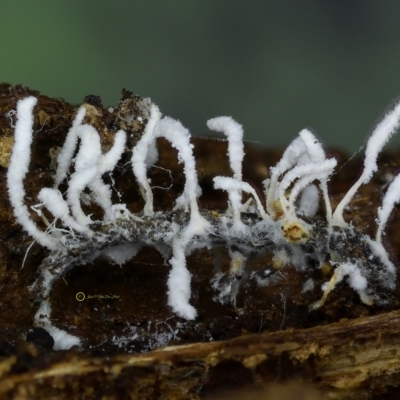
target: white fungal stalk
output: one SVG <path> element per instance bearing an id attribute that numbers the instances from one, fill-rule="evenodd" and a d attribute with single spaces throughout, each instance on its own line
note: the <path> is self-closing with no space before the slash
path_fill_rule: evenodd
<path id="1" fill-rule="evenodd" d="M 243 131 L 243 127 L 238 123 L 230 117 L 225 116 L 211 119 L 207 121 L 207 125 L 209 129 L 219 132 L 223 132 L 227 136 L 228 140 L 228 154 L 231 168 L 234 173 L 234 176 L 237 180 L 242 181 L 242 164 L 244 156 Z"/>
<path id="2" fill-rule="evenodd" d="M 188 244 L 192 241 L 195 236 L 203 236 L 212 229 L 210 225 L 200 214 L 197 202 L 197 196 L 201 191 L 198 184 L 197 173 L 195 167 L 195 162 L 190 141 L 190 133 L 180 122 L 168 117 L 165 117 L 158 121 L 152 133 L 153 141 L 158 137 L 165 137 L 178 152 L 178 157 L 179 161 L 184 163 L 184 172 L 186 180 L 184 190 L 181 196 L 177 197 L 175 209 L 183 208 L 186 212 L 190 206 L 190 220 L 188 225 L 184 231 L 176 235 L 173 244 L 173 256 L 170 262 L 172 268 L 169 275 L 168 282 L 168 303 L 177 314 L 182 317 L 190 320 L 195 318 L 196 314 L 196 310 L 189 304 L 190 294 L 190 283 L 191 275 L 186 266 L 185 250 Z M 143 163 L 142 168 L 139 172 L 143 172 Z M 139 157 L 135 155 L 136 161 Z"/>
<path id="3" fill-rule="evenodd" d="M 58 249 L 58 240 L 39 230 L 32 220 L 27 207 L 24 202 L 25 192 L 23 181 L 28 171 L 31 158 L 32 128 L 33 122 L 33 116 L 32 111 L 38 100 L 33 97 L 28 97 L 17 102 L 17 120 L 15 128 L 14 144 L 7 175 L 7 183 L 9 196 L 15 218 L 20 225 L 33 237 L 42 245 L 52 250 Z"/>
<path id="4" fill-rule="evenodd" d="M 296 179 L 311 173 L 312 169 L 301 169 L 295 167 L 314 165 L 323 164 L 326 159 L 326 156 L 321 144 L 315 136 L 308 130 L 308 129 L 304 129 L 299 133 L 299 137 L 292 142 L 285 151 L 281 159 L 274 168 L 271 168 L 271 179 L 270 177 L 267 193 L 267 210 L 270 215 L 275 216 L 274 203 L 278 197 L 288 208 L 288 202 L 286 201 L 285 194 L 282 189 L 283 186 L 287 189 L 288 185 L 282 185 L 283 181 L 288 174 L 287 182 L 292 182 Z M 328 222 L 331 218 L 330 211 L 331 211 L 330 204 L 327 192 L 327 187 L 326 183 L 328 178 L 321 175 L 321 188 L 323 192 L 326 205 Z M 278 183 L 279 177 L 283 175 L 282 182 Z M 308 179 L 308 183 L 312 182 Z"/>
<path id="5" fill-rule="evenodd" d="M 386 114 L 380 123 L 377 124 L 368 141 L 364 161 L 364 169 L 362 174 L 355 184 L 350 189 L 338 205 L 333 215 L 333 218 L 336 224 L 341 225 L 345 224 L 343 217 L 344 208 L 347 206 L 361 185 L 368 183 L 378 168 L 377 163 L 377 157 L 383 147 L 400 126 L 400 102 L 397 102 L 393 109 Z"/>
<path id="6" fill-rule="evenodd" d="M 310 162 L 324 164 L 326 159 L 326 155 L 320 142 L 309 130 L 303 129 L 299 135 L 303 141 L 307 149 L 307 153 L 310 158 Z M 322 165 L 322 170 L 318 170 L 317 174 L 319 174 L 317 178 L 320 182 L 320 187 L 323 195 L 326 211 L 326 215 L 329 226 L 331 225 L 332 219 L 332 210 L 329 198 L 328 191 L 327 183 L 329 178 L 337 164 L 336 160 L 330 159 L 335 161 L 335 164 L 333 165 L 331 170 L 327 169 L 326 171 Z"/>
<path id="7" fill-rule="evenodd" d="M 126 134 L 124 130 L 120 130 L 115 134 L 114 143 L 110 150 L 106 153 L 101 156 L 99 160 L 98 170 L 100 175 L 103 175 L 104 173 L 113 171 L 117 163 L 120 159 L 125 148 L 126 140 Z"/>
<path id="8" fill-rule="evenodd" d="M 324 305 L 330 292 L 347 276 L 348 280 L 349 286 L 356 291 L 359 295 L 362 301 L 366 304 L 371 304 L 371 300 L 366 293 L 366 290 L 368 286 L 368 283 L 366 279 L 362 274 L 358 265 L 347 262 L 338 264 L 338 265 L 335 269 L 334 273 L 330 281 L 326 283 L 323 287 L 324 292 L 322 298 L 309 306 L 311 311 L 319 308 Z"/>
<path id="9" fill-rule="evenodd" d="M 305 147 L 303 141 L 298 137 L 292 141 L 285 151 L 280 161 L 275 166 L 270 168 L 270 176 L 267 195 L 267 211 L 272 217 L 275 213 L 273 208 L 273 204 L 275 200 L 277 183 L 280 176 L 295 165 L 296 165 L 297 161 L 301 155 L 304 155 L 305 151 Z"/>
<path id="10" fill-rule="evenodd" d="M 169 117 L 165 117 L 156 124 L 154 131 L 154 137 L 165 137 L 178 152 L 178 161 L 184 163 L 185 185 L 182 195 L 177 198 L 175 209 L 183 209 L 187 212 L 190 205 L 191 214 L 200 216 L 197 201 L 197 196 L 200 190 L 198 183 L 197 174 L 195 166 L 195 161 L 192 150 L 193 146 L 190 142 L 190 133 L 180 122 Z"/>
<path id="11" fill-rule="evenodd" d="M 228 154 L 230 165 L 234 175 L 233 178 L 218 176 L 214 178 L 214 188 L 224 190 L 228 192 L 229 199 L 233 214 L 233 223 L 232 230 L 238 232 L 245 232 L 244 227 L 240 220 L 240 213 L 243 208 L 242 201 L 242 190 L 252 195 L 256 202 L 258 211 L 263 219 L 270 219 L 266 213 L 256 192 L 249 184 L 242 181 L 242 166 L 244 155 L 243 132 L 243 127 L 231 118 L 225 116 L 211 119 L 207 121 L 207 126 L 212 130 L 224 133 L 228 139 Z"/>
<path id="12" fill-rule="evenodd" d="M 86 111 L 85 107 L 81 106 L 78 110 L 74 120 L 71 127 L 68 132 L 64 143 L 62 148 L 57 158 L 57 168 L 55 180 L 55 187 L 58 187 L 60 184 L 67 176 L 68 171 L 70 167 L 73 156 L 77 146 L 78 138 L 78 129 L 82 122 L 84 118 Z"/>
<path id="13" fill-rule="evenodd" d="M 85 226 L 80 224 L 70 216 L 67 202 L 63 198 L 60 191 L 50 188 L 42 188 L 38 195 L 38 199 L 52 214 L 56 219 L 60 219 L 65 225 L 78 232 L 85 233 L 91 236 L 91 231 Z"/>
<path id="14" fill-rule="evenodd" d="M 67 200 L 75 219 L 82 225 L 87 225 L 92 222 L 90 217 L 86 216 L 81 207 L 80 202 L 80 198 L 81 194 L 86 187 L 96 181 L 98 181 L 98 163 L 101 156 L 101 147 L 99 134 L 97 132 L 91 125 L 81 125 L 78 129 L 78 137 L 81 139 L 79 151 L 76 157 L 75 166 L 75 171 L 71 176 L 68 186 Z"/>
<path id="15" fill-rule="evenodd" d="M 312 182 L 317 179 L 324 183 L 332 173 L 337 163 L 336 159 L 327 159 L 324 161 L 317 164 L 312 163 L 295 167 L 286 173 L 279 186 L 279 198 L 284 212 L 287 216 L 289 215 L 293 218 L 295 218 L 295 202 L 298 196 L 303 189 Z M 290 186 L 298 178 L 292 189 L 289 200 L 286 199 L 286 192 Z"/>
<path id="16" fill-rule="evenodd" d="M 183 243 L 179 240 L 175 240 L 173 248 L 173 256 L 169 262 L 170 262 L 172 268 L 169 274 L 167 285 L 168 285 L 168 303 L 177 315 L 188 320 L 192 320 L 196 317 L 197 312 L 193 306 L 189 304 L 189 302 L 191 295 L 191 288 L 190 283 L 191 279 L 191 275 L 186 266 L 185 247 L 185 243 Z"/>
<path id="17" fill-rule="evenodd" d="M 107 153 L 103 155 L 101 149 L 100 137 L 96 129 L 89 125 L 81 125 L 78 129 L 78 136 L 80 139 L 80 146 L 75 163 L 75 171 L 70 178 L 67 199 L 73 215 L 80 225 L 87 225 L 92 222 L 89 216 L 85 215 L 80 204 L 80 197 L 83 190 L 87 187 L 91 190 L 94 196 L 94 200 L 103 208 L 106 218 L 111 221 L 115 219 L 112 211 L 111 192 L 109 186 L 102 181 L 102 175 L 106 172 L 111 171 L 115 166 L 121 156 L 125 146 L 126 136 L 125 132 L 121 130 L 117 132 L 113 146 Z"/>
<path id="18" fill-rule="evenodd" d="M 386 193 L 382 202 L 382 206 L 378 210 L 378 215 L 377 219 L 378 225 L 376 237 L 376 241 L 380 243 L 382 239 L 382 233 L 385 228 L 390 215 L 395 205 L 395 204 L 399 203 L 400 199 L 400 175 L 397 175 L 395 179 L 391 183 Z"/>
<path id="19" fill-rule="evenodd" d="M 299 136 L 303 142 L 305 146 L 306 152 L 306 157 L 303 158 L 300 156 L 297 163 L 301 164 L 309 162 L 318 163 L 322 162 L 327 158 L 324 151 L 322 145 L 312 132 L 307 129 L 303 129 L 299 134 Z"/>
<path id="20" fill-rule="evenodd" d="M 248 183 L 240 181 L 234 178 L 219 176 L 213 178 L 214 184 L 214 189 L 220 189 L 224 190 L 228 192 L 229 199 L 231 203 L 233 211 L 233 218 L 235 222 L 240 221 L 240 216 L 242 205 L 241 197 L 240 193 L 243 191 L 252 195 L 256 202 L 258 210 L 262 219 L 266 219 L 270 220 L 270 217 L 266 213 L 256 192 Z"/>
<path id="21" fill-rule="evenodd" d="M 147 176 L 147 162 L 149 153 L 154 146 L 155 140 L 154 129 L 161 116 L 159 109 L 155 104 L 152 104 L 150 110 L 150 117 L 143 134 L 141 138 L 133 149 L 132 154 L 132 164 L 133 172 L 140 186 L 144 189 L 145 195 L 145 201 L 144 214 L 151 217 L 154 213 L 153 206 L 153 195 Z"/>

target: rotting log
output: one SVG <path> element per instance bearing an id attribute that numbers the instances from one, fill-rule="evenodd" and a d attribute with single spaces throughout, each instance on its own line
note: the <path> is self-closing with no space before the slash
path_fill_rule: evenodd
<path id="1" fill-rule="evenodd" d="M 384 393 L 387 386 L 397 386 L 400 378 L 400 311 L 340 322 L 308 329 L 301 329 L 245 335 L 228 341 L 171 346 L 144 354 L 120 355 L 110 358 L 82 358 L 77 354 L 65 353 L 43 366 L 43 354 L 39 354 L 34 347 L 26 347 L 22 352 L 3 361 L 0 365 L 0 398 L 16 398 L 20 394 L 26 393 L 37 398 L 74 398 L 83 393 L 83 398 L 100 398 L 110 392 L 116 398 L 130 397 L 144 399 L 195 399 L 224 389 L 241 388 L 251 386 L 267 386 L 276 381 L 296 379 L 306 382 L 313 382 L 330 399 L 344 399 L 367 398 L 366 393 Z M 26 372 L 17 372 L 25 363 L 31 367 Z"/>
<path id="2" fill-rule="evenodd" d="M 302 285 L 311 272 L 295 270 L 289 266 L 281 270 L 282 278 L 265 288 L 253 288 L 250 283 L 242 284 L 236 306 L 214 302 L 210 284 L 214 269 L 213 259 L 218 258 L 223 266 L 228 264 L 226 249 L 199 251 L 188 258 L 188 266 L 193 276 L 193 301 L 201 317 L 174 335 L 168 335 L 183 323 L 166 306 L 165 284 L 168 268 L 155 250 L 146 248 L 135 260 L 120 268 L 100 260 L 73 269 L 56 284 L 51 299 L 56 325 L 68 330 L 72 326 L 85 341 L 82 349 L 56 353 L 44 336 L 31 340 L 35 308 L 28 289 L 37 276 L 39 266 L 48 253 L 38 245 L 31 246 L 32 240 L 14 221 L 6 190 L 6 173 L 13 142 L 14 109 L 18 100 L 29 95 L 40 96 L 35 121 L 35 138 L 30 172 L 26 180 L 27 204 L 32 206 L 40 188 L 51 185 L 54 170 L 51 165 L 53 150 L 62 144 L 76 108 L 61 100 L 49 98 L 22 86 L 13 87 L 2 83 L 0 90 L 0 217 L 2 229 L 0 233 L 0 398 L 82 398 L 201 399 L 231 389 L 268 387 L 274 383 L 295 380 L 312 384 L 331 399 L 362 399 L 397 398 L 394 391 L 400 384 L 398 292 L 391 304 L 384 308 L 365 306 L 344 282 L 337 287 L 321 310 L 309 313 L 308 306 L 322 296 L 319 285 L 328 279 L 320 271 L 311 273 L 317 284 L 314 291 L 302 293 Z M 229 175 L 225 142 L 193 138 L 198 174 L 204 194 L 200 201 L 201 208 L 223 211 L 226 207 L 226 196 L 212 189 L 212 177 L 219 174 Z M 398 172 L 400 155 L 394 152 L 381 155 L 379 172 L 371 183 L 362 187 L 345 214 L 361 232 L 374 232 L 376 212 L 387 176 Z M 84 100 L 91 110 L 90 121 L 102 134 L 102 144 L 106 150 L 111 145 L 107 132 L 122 127 L 128 131 L 133 146 L 143 126 L 126 122 L 130 113 L 140 114 L 140 98 L 125 91 L 120 104 L 114 108 L 103 108 L 99 97 L 89 96 Z M 170 210 L 184 183 L 182 168 L 176 161 L 176 153 L 167 143 L 159 141 L 160 168 L 149 171 L 153 184 L 162 188 L 155 189 L 155 207 L 160 210 Z M 243 178 L 257 188 L 268 175 L 268 167 L 277 163 L 281 154 L 279 150 L 264 151 L 247 146 Z M 339 160 L 341 171 L 332 178 L 330 193 L 333 204 L 337 203 L 360 172 L 360 159 L 347 160 L 343 153 L 333 152 Z M 121 168 L 118 176 L 113 177 L 132 211 L 139 212 L 144 204 L 133 178 Z M 400 237 L 397 233 L 400 223 L 399 213 L 395 211 L 384 242 L 393 260 L 399 259 Z M 90 290 L 117 294 L 119 299 L 76 302 L 75 293 Z M 271 262 L 271 255 L 265 254 L 251 261 L 256 271 Z M 112 338 L 125 336 L 127 330 L 136 332 L 138 336 L 117 346 Z M 155 333 L 166 338 L 164 342 L 150 342 Z"/>

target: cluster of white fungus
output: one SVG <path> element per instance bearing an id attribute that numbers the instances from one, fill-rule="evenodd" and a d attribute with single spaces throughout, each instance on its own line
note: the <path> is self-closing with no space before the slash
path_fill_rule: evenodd
<path id="1" fill-rule="evenodd" d="M 57 168 L 53 187 L 42 188 L 37 197 L 39 204 L 32 208 L 40 215 L 48 228 L 44 231 L 38 228 L 24 202 L 25 192 L 23 181 L 29 169 L 31 155 L 33 111 L 37 101 L 36 97 L 27 97 L 17 103 L 14 147 L 7 175 L 8 192 L 17 222 L 38 242 L 51 250 L 51 255 L 43 262 L 40 276 L 30 289 L 39 298 L 40 306 L 35 318 L 35 323 L 46 328 L 55 338 L 55 348 L 67 348 L 80 343 L 79 339 L 53 326 L 50 319 L 51 310 L 49 299 L 53 284 L 67 269 L 102 256 L 107 257 L 113 262 L 121 264 L 133 257 L 141 246 L 150 245 L 160 249 L 167 247 L 172 251 L 168 281 L 168 304 L 177 315 L 188 320 L 196 319 L 197 311 L 190 303 L 191 293 L 191 275 L 186 265 L 186 258 L 194 249 L 224 243 L 228 248 L 232 259 L 230 269 L 223 274 L 218 272 L 211 284 L 218 293 L 216 300 L 235 302 L 239 277 L 243 272 L 247 256 L 257 251 L 272 251 L 274 264 L 281 266 L 290 262 L 297 268 L 306 268 L 306 257 L 316 257 L 321 267 L 329 255 L 334 271 L 333 278 L 323 286 L 324 293 L 321 300 L 311 305 L 311 309 L 320 308 L 335 285 L 347 276 L 349 284 L 366 304 L 381 300 L 370 280 L 379 281 L 382 287 L 393 289 L 395 270 L 381 242 L 382 234 L 392 210 L 400 198 L 400 177 L 396 177 L 388 188 L 377 216 L 378 227 L 375 240 L 357 232 L 343 218 L 343 211 L 361 185 L 368 182 L 377 168 L 377 155 L 400 124 L 400 102 L 388 113 L 376 127 L 368 141 L 364 164 L 364 172 L 333 212 L 328 193 L 328 182 L 338 162 L 333 158 L 327 158 L 320 141 L 306 128 L 288 147 L 275 167 L 270 168 L 270 178 L 264 182 L 266 203 L 266 210 L 253 187 L 242 180 L 242 166 L 244 155 L 243 128 L 230 117 L 213 118 L 206 123 L 211 130 L 223 132 L 228 140 L 228 155 L 233 177 L 220 176 L 214 177 L 214 188 L 227 191 L 229 200 L 227 211 L 218 216 L 207 210 L 199 210 L 197 198 L 201 194 L 189 132 L 180 122 L 168 117 L 163 118 L 157 106 L 151 103 L 149 107 L 149 117 L 142 136 L 133 149 L 126 149 L 126 132 L 119 130 L 114 137 L 114 144 L 108 152 L 102 153 L 99 133 L 92 125 L 82 124 L 87 110 L 83 106 L 79 108 L 57 159 Z M 148 166 L 157 160 L 156 140 L 160 137 L 165 137 L 178 152 L 178 161 L 184 164 L 185 187 L 168 219 L 165 213 L 154 211 L 153 195 L 147 175 Z M 129 211 L 126 204 L 112 204 L 111 188 L 103 181 L 103 175 L 114 170 L 123 153 L 132 150 L 132 170 L 145 201 L 144 211 L 135 215 Z M 102 208 L 105 217 L 100 221 L 93 221 L 83 210 L 80 204 L 89 191 L 91 200 Z M 344 245 L 347 237 L 356 237 L 364 248 L 365 257 L 359 258 Z M 320 202 L 321 194 L 326 214 L 325 222 L 315 218 Z M 268 284 L 270 271 L 256 278 L 260 284 Z M 67 182 L 67 192 L 63 195 L 58 188 L 62 182 Z M 49 222 L 42 211 L 43 207 L 55 218 Z M 315 255 L 311 256 L 305 246 L 314 246 Z M 250 200 L 243 204 L 243 193 L 250 195 Z"/>

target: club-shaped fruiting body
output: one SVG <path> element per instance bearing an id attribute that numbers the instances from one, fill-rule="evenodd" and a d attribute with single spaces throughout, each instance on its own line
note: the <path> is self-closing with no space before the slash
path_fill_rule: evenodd
<path id="1" fill-rule="evenodd" d="M 45 327 L 56 339 L 55 348 L 66 348 L 79 344 L 79 339 L 53 326 L 50 319 L 51 309 L 49 301 L 53 285 L 68 269 L 103 256 L 120 265 L 134 257 L 140 247 L 145 245 L 171 249 L 170 270 L 168 281 L 168 303 L 174 313 L 187 320 L 196 319 L 197 311 L 191 303 L 191 274 L 187 267 L 186 257 L 196 248 L 226 245 L 232 257 L 231 267 L 224 274 L 218 273 L 212 281 L 213 289 L 220 293 L 214 299 L 223 302 L 230 301 L 234 303 L 239 285 L 237 280 L 245 268 L 247 256 L 259 252 L 272 251 L 275 268 L 290 264 L 301 269 L 307 268 L 307 259 L 313 256 L 322 267 L 328 257 L 334 269 L 333 277 L 326 283 L 321 301 L 310 305 L 310 309 L 321 307 L 332 289 L 346 277 L 351 288 L 355 290 L 366 304 L 384 302 L 379 289 L 393 290 L 396 272 L 381 242 L 381 238 L 391 212 L 400 199 L 400 178 L 396 177 L 388 188 L 377 216 L 378 227 L 375 240 L 357 231 L 343 219 L 343 210 L 361 184 L 369 181 L 377 168 L 377 156 L 382 147 L 399 126 L 400 116 L 400 102 L 393 108 L 376 127 L 368 141 L 363 173 L 360 178 L 344 197 L 333 213 L 328 194 L 328 182 L 337 164 L 335 158 L 327 158 L 320 142 L 308 129 L 302 130 L 285 151 L 280 161 L 270 169 L 270 178 L 265 181 L 266 210 L 253 187 L 243 180 L 242 167 L 244 152 L 242 127 L 230 117 L 218 117 L 208 121 L 209 129 L 224 132 L 228 140 L 228 155 L 233 176 L 218 176 L 214 178 L 214 188 L 228 192 L 229 203 L 227 210 L 221 214 L 199 209 L 196 198 L 201 194 L 189 132 L 180 122 L 168 117 L 161 118 L 161 113 L 155 104 L 149 102 L 148 121 L 141 137 L 133 149 L 126 147 L 126 134 L 122 129 L 114 135 L 114 144 L 106 154 L 102 153 L 99 132 L 92 126 L 83 123 L 86 111 L 85 106 L 79 107 L 58 157 L 54 187 L 42 188 L 37 197 L 39 204 L 33 208 L 42 218 L 47 225 L 46 231 L 39 229 L 25 203 L 24 179 L 30 166 L 34 108 L 38 99 L 29 96 L 17 103 L 14 147 L 7 175 L 8 193 L 16 220 L 29 235 L 52 252 L 43 262 L 40 275 L 30 289 L 38 299 L 40 304 L 34 323 Z M 154 210 L 153 195 L 147 176 L 151 156 L 158 137 L 165 137 L 178 152 L 178 161 L 183 163 L 186 182 L 182 194 L 177 198 L 174 210 L 161 212 Z M 103 179 L 103 175 L 114 170 L 123 153 L 130 152 L 133 173 L 145 200 L 143 213 L 131 214 L 126 204 L 112 204 L 111 189 Z M 83 191 L 103 209 L 104 219 L 93 221 L 81 208 Z M 268 284 L 269 277 L 273 272 L 265 270 L 254 277 L 259 284 Z M 326 215 L 324 221 L 316 217 L 321 193 Z M 43 207 L 55 218 L 49 222 L 42 212 Z M 63 181 L 69 189 L 63 194 L 57 189 Z M 254 201 L 253 214 L 246 212 L 250 201 Z M 251 196 L 245 205 L 242 201 L 243 192 Z M 355 252 L 353 243 L 358 243 L 360 250 Z"/>

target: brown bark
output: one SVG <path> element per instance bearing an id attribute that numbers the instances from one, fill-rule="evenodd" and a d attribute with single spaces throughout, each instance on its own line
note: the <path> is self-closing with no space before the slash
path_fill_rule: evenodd
<path id="1" fill-rule="evenodd" d="M 400 317 L 397 291 L 386 307 L 368 306 L 362 303 L 355 292 L 343 282 L 331 293 L 324 307 L 314 312 L 308 312 L 309 305 L 321 297 L 320 285 L 328 279 L 332 271 L 312 270 L 312 266 L 299 272 L 289 265 L 282 269 L 273 283 L 266 287 L 254 287 L 250 279 L 241 283 L 236 306 L 214 302 L 211 286 L 216 260 L 224 271 L 229 263 L 227 248 L 198 250 L 188 258 L 188 267 L 193 275 L 192 302 L 200 316 L 194 322 L 184 322 L 173 314 L 166 304 L 166 279 L 169 267 L 156 250 L 147 247 L 121 268 L 102 259 L 73 268 L 57 282 L 51 295 L 54 322 L 58 326 L 84 339 L 82 349 L 55 352 L 40 332 L 32 339 L 33 319 L 36 309 L 28 288 L 37 278 L 38 268 L 49 252 L 36 244 L 29 248 L 32 240 L 15 221 L 7 196 L 6 173 L 13 142 L 14 109 L 19 98 L 32 94 L 40 97 L 35 112 L 35 133 L 30 171 L 25 181 L 27 205 L 37 204 L 36 195 L 43 186 L 51 187 L 54 170 L 52 155 L 64 141 L 76 108 L 60 100 L 48 98 L 21 86 L 14 87 L 2 83 L 0 91 L 0 219 L 2 228 L 0 250 L 0 398 L 75 398 L 91 398 L 194 399 L 217 395 L 221 390 L 270 387 L 276 382 L 298 381 L 311 384 L 330 398 L 369 399 L 395 395 L 391 390 L 400 384 L 399 337 Z M 125 92 L 121 103 L 112 109 L 102 107 L 99 97 L 89 96 L 85 99 L 89 112 L 86 122 L 94 125 L 101 134 L 103 151 L 110 147 L 115 132 L 120 128 L 127 130 L 130 149 L 137 142 L 146 121 L 132 123 L 128 116 L 140 116 L 142 99 Z M 230 174 L 225 142 L 205 139 L 193 139 L 199 179 L 205 195 L 200 198 L 200 206 L 218 214 L 226 209 L 226 196 L 212 188 L 212 176 Z M 380 159 L 380 168 L 376 178 L 355 197 L 345 217 L 362 233 L 374 234 L 376 212 L 387 176 L 398 171 L 397 153 L 384 153 Z M 148 171 L 153 185 L 169 189 L 154 189 L 155 209 L 167 211 L 171 209 L 184 184 L 183 167 L 176 162 L 176 152 L 165 141 L 159 141 L 161 168 Z M 247 145 L 243 178 L 262 193 L 262 180 L 268 176 L 268 167 L 279 161 L 281 150 L 265 151 Z M 131 211 L 141 212 L 143 201 L 132 174 L 123 167 L 130 158 L 126 153 L 113 176 L 116 188 Z M 338 174 L 332 178 L 331 191 L 333 206 L 340 199 L 360 172 L 360 159 L 348 161 L 342 152 L 331 152 L 339 158 Z M 385 244 L 393 261 L 399 256 L 399 213 L 395 213 L 388 228 Z M 272 254 L 260 253 L 252 256 L 249 263 L 253 272 L 272 264 Z M 75 294 L 79 292 L 94 294 L 114 293 L 118 298 L 78 302 Z M 311 276 L 316 283 L 314 290 L 303 292 L 303 284 Z M 116 346 L 113 337 L 128 337 L 131 331 L 131 339 Z M 90 205 L 86 212 L 100 215 L 99 209 Z"/>

